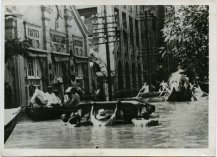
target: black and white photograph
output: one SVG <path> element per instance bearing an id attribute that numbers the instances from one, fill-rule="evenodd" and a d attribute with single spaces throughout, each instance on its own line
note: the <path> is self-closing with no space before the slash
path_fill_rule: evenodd
<path id="1" fill-rule="evenodd" d="M 34 5 L 7 5 L 3 6 L 4 34 L 3 39 L 4 51 L 4 149 L 65 149 L 70 150 L 82 148 L 96 150 L 105 149 L 209 149 L 209 125 L 210 121 L 209 98 L 210 91 L 209 62 L 209 27 L 210 5 L 148 5 L 143 4 L 125 5 L 115 5 L 111 4 L 102 5 Z"/>

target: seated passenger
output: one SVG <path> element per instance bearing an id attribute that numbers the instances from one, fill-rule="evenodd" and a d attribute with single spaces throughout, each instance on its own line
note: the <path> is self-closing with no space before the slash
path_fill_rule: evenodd
<path id="1" fill-rule="evenodd" d="M 30 96 L 32 93 L 32 96 L 30 100 L 30 105 L 37 106 L 46 106 L 48 102 L 45 98 L 45 93 L 42 91 L 36 88 L 36 86 L 32 85 L 29 86 Z"/>
<path id="2" fill-rule="evenodd" d="M 80 124 L 80 116 L 77 111 L 77 106 L 80 102 L 80 98 L 78 94 L 76 93 L 76 89 L 72 87 L 69 87 L 65 92 L 66 94 L 64 96 L 64 101 L 63 106 L 68 107 L 66 106 L 71 107 L 73 107 L 73 111 L 65 113 L 63 121 L 66 122 L 67 120 L 72 124 L 76 123 L 76 126 L 79 126 Z"/>
<path id="3" fill-rule="evenodd" d="M 47 107 L 58 106 L 60 105 L 54 93 L 53 92 L 53 87 L 51 86 L 49 86 L 47 92 L 46 91 L 44 99 L 47 100 L 47 106 L 46 104 Z"/>
<path id="4" fill-rule="evenodd" d="M 140 90 L 137 96 L 138 97 L 145 93 L 148 93 L 149 91 L 149 85 L 147 85 L 146 81 Z"/>
<path id="5" fill-rule="evenodd" d="M 80 102 L 80 97 L 78 93 L 77 92 L 76 88 L 72 88 L 71 91 L 72 96 L 72 100 L 71 101 L 72 105 L 76 107 Z"/>

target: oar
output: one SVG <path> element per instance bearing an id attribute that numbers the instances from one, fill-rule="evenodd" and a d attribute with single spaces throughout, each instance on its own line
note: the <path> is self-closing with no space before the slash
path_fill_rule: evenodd
<path id="1" fill-rule="evenodd" d="M 141 88 L 136 97 L 137 99 L 139 97 L 140 93 L 141 92 L 143 88 Z"/>

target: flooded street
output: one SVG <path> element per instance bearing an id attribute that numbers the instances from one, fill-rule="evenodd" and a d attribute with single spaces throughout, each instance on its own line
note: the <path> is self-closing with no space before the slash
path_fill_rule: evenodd
<path id="1" fill-rule="evenodd" d="M 153 127 L 136 127 L 129 124 L 107 127 L 95 127 L 91 126 L 85 127 L 74 128 L 69 125 L 64 125 L 61 120 L 55 120 L 39 122 L 34 122 L 27 118 L 25 118 L 18 123 L 11 135 L 5 144 L 5 148 L 78 148 L 208 148 L 208 100 L 200 100 L 202 101 L 188 102 L 177 102 L 173 103 L 169 102 L 164 102 L 154 103 L 156 107 L 156 111 L 160 116 L 159 121 L 160 125 Z"/>

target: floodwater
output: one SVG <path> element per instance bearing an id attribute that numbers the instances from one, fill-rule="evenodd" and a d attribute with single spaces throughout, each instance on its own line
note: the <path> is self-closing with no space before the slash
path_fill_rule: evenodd
<path id="1" fill-rule="evenodd" d="M 18 123 L 11 135 L 5 144 L 5 148 L 41 148 L 39 149 L 48 148 L 208 148 L 208 100 L 207 100 L 203 100 L 192 102 L 165 102 L 155 103 L 156 109 L 156 113 L 158 113 L 160 117 L 158 118 L 160 125 L 152 127 L 136 127 L 129 124 L 105 127 L 96 127 L 90 126 L 74 128 L 69 125 L 64 125 L 61 120 L 55 120 L 39 122 L 34 122 L 25 118 Z"/>

